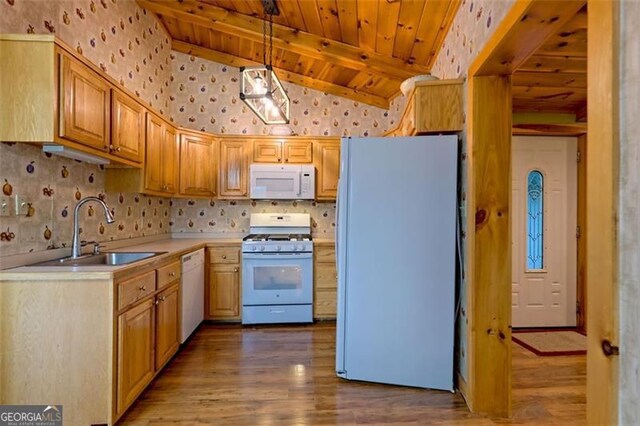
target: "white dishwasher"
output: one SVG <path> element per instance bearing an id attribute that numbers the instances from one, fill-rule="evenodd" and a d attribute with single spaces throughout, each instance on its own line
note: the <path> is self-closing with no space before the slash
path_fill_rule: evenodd
<path id="1" fill-rule="evenodd" d="M 184 343 L 187 339 L 200 324 L 204 319 L 204 248 L 182 256 L 182 270 L 181 293 L 182 319 L 180 344 Z"/>

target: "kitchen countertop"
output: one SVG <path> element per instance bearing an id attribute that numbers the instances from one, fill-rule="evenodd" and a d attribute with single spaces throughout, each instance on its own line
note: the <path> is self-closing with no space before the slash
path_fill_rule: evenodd
<path id="1" fill-rule="evenodd" d="M 241 244 L 241 237 L 224 237 L 189 238 L 179 237 L 163 239 L 142 244 L 138 244 L 106 250 L 110 252 L 167 252 L 161 255 L 124 265 L 49 266 L 24 266 L 0 271 L 0 281 L 50 281 L 54 278 L 58 280 L 96 280 L 113 279 L 115 274 L 130 268 L 142 267 L 154 262 L 159 262 L 171 257 L 176 257 L 209 245 L 230 244 Z M 321 245 L 333 244 L 335 240 L 326 238 L 313 238 L 314 243 Z"/>
<path id="2" fill-rule="evenodd" d="M 242 241 L 237 238 L 172 238 L 157 241 L 112 249 L 107 251 L 112 252 L 167 252 L 161 255 L 123 265 L 94 265 L 72 266 L 24 266 L 0 271 L 0 281 L 17 280 L 31 280 L 35 281 L 50 280 L 54 277 L 59 280 L 102 279 L 112 279 L 114 274 L 130 268 L 138 268 L 154 262 L 162 261 L 168 258 L 178 256 L 193 251 L 211 244 L 232 243 L 238 244 Z"/>

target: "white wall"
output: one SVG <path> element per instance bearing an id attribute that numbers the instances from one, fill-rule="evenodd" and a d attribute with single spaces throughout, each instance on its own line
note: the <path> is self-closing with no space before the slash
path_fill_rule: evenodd
<path id="1" fill-rule="evenodd" d="M 640 102 L 640 37 L 638 33 L 637 26 L 640 21 L 640 1 L 622 1 L 621 5 L 620 52 L 621 67 L 620 78 L 620 180 L 619 221 L 619 285 L 620 331 L 619 398 L 619 424 L 624 425 L 631 425 L 640 423 L 640 324 L 640 138 L 640 121 L 638 117 Z"/>

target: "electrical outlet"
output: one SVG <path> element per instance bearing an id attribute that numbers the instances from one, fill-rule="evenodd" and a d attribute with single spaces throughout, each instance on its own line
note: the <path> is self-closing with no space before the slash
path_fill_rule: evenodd
<path id="1" fill-rule="evenodd" d="M 10 215 L 10 198 L 6 197 L 0 197 L 0 217 L 9 217 Z"/>
<path id="2" fill-rule="evenodd" d="M 22 199 L 20 196 L 16 194 L 15 197 L 15 214 L 18 215 L 27 215 L 29 210 L 29 205 L 31 202 L 25 199 Z"/>

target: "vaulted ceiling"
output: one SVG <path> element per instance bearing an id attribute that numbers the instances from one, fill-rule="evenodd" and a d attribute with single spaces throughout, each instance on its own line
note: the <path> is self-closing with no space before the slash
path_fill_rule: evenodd
<path id="1" fill-rule="evenodd" d="M 460 0 L 277 0 L 280 14 L 274 17 L 273 36 L 273 65 L 280 79 L 387 109 L 389 101 L 399 90 L 400 83 L 407 78 L 430 71 L 460 4 Z M 141 6 L 157 14 L 173 39 L 172 49 L 232 66 L 249 66 L 263 62 L 263 10 L 261 0 L 137 0 Z"/>
<path id="2" fill-rule="evenodd" d="M 586 120 L 587 88 L 587 6 L 585 6 L 555 34 L 548 39 L 513 75 L 512 79 L 513 93 L 513 108 L 515 112 L 543 112 L 575 114 L 578 120 Z"/>

